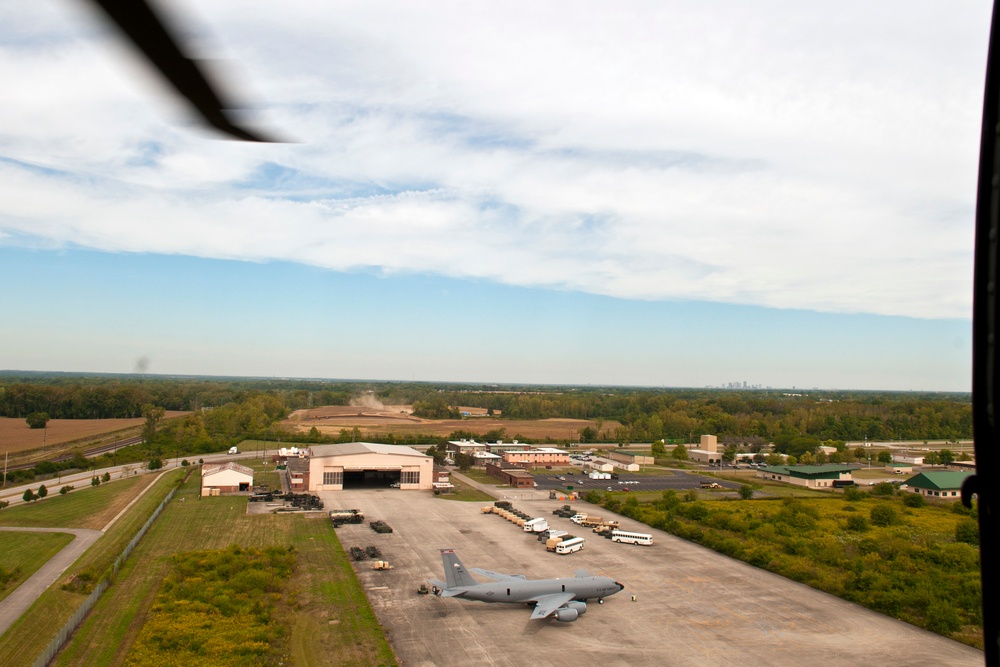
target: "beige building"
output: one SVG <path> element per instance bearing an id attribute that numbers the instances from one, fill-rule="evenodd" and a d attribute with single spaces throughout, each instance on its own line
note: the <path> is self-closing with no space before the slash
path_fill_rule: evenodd
<path id="1" fill-rule="evenodd" d="M 702 463 L 717 464 L 721 462 L 722 454 L 718 448 L 718 440 L 716 435 L 702 435 L 700 439 L 700 444 L 698 448 L 688 449 L 688 459 Z"/>
<path id="2" fill-rule="evenodd" d="M 433 485 L 433 461 L 431 457 L 406 446 L 358 442 L 316 446 L 310 447 L 308 486 L 310 491 L 339 490 L 354 488 L 370 488 L 431 489 Z"/>
<path id="3" fill-rule="evenodd" d="M 637 466 L 648 465 L 653 465 L 655 461 L 653 456 L 623 451 L 613 450 L 608 454 L 609 458 L 621 463 L 630 464 L 636 464 Z"/>
<path id="4" fill-rule="evenodd" d="M 505 463 L 524 466 L 551 465 L 569 465 L 569 454 L 565 451 L 553 448 L 542 448 L 511 450 L 503 453 L 503 460 Z"/>
<path id="5" fill-rule="evenodd" d="M 221 464 L 203 464 L 202 469 L 202 479 L 201 496 L 213 496 L 230 493 L 251 492 L 253 484 L 253 470 L 248 467 L 232 462 Z"/>

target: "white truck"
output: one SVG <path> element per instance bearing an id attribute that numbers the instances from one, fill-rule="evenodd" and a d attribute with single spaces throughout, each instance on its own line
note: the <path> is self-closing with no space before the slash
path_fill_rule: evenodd
<path id="1" fill-rule="evenodd" d="M 238 448 L 239 447 L 234 446 L 229 449 L 228 454 L 232 455 L 237 454 L 239 453 Z"/>
<path id="2" fill-rule="evenodd" d="M 524 522 L 522 529 L 526 532 L 540 533 L 549 529 L 549 524 L 545 518 L 534 518 Z"/>
<path id="3" fill-rule="evenodd" d="M 577 524 L 579 524 L 588 517 L 586 513 L 578 513 L 569 518 L 571 521 Z"/>

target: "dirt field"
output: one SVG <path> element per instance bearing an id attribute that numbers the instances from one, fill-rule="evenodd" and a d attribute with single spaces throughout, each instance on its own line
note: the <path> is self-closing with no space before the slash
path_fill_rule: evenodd
<path id="1" fill-rule="evenodd" d="M 309 410 L 298 410 L 282 423 L 284 427 L 305 433 L 315 426 L 321 433 L 336 434 L 342 429 L 358 428 L 362 435 L 376 433 L 447 435 L 457 430 L 469 431 L 481 435 L 492 430 L 504 428 L 509 440 L 519 435 L 526 438 L 539 439 L 547 438 L 577 440 L 580 430 L 588 426 L 596 427 L 593 421 L 578 419 L 509 420 L 475 416 L 470 418 L 454 420 L 433 420 L 414 417 L 411 413 L 411 406 L 402 405 L 377 409 L 361 406 L 326 406 Z M 620 424 L 607 420 L 601 428 L 606 432 L 612 432 Z M 476 409 L 478 414 L 485 414 L 481 409 Z"/>
<path id="2" fill-rule="evenodd" d="M 49 421 L 45 429 L 30 429 L 25 420 L 17 418 L 0 418 L 0 451 L 8 451 L 12 454 L 22 451 L 41 448 L 44 440 L 44 446 L 48 447 L 81 439 L 96 439 L 114 432 L 141 426 L 144 422 L 144 418 L 128 419 L 110 419 L 76 420 L 54 419 Z M 180 416 L 188 413 L 181 411 L 167 411 L 165 418 Z"/>

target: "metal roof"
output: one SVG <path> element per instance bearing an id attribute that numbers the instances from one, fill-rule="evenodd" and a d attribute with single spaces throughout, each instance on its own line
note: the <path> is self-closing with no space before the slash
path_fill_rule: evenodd
<path id="1" fill-rule="evenodd" d="M 387 454 L 399 456 L 409 456 L 429 458 L 424 454 L 408 446 L 361 442 L 347 443 L 323 445 L 315 445 L 310 448 L 312 457 L 318 457 L 352 455 L 375 453 L 376 454 Z"/>
<path id="2" fill-rule="evenodd" d="M 973 474 L 971 471 L 932 471 L 920 473 L 906 480 L 906 486 L 936 490 L 959 490 L 966 478 Z"/>

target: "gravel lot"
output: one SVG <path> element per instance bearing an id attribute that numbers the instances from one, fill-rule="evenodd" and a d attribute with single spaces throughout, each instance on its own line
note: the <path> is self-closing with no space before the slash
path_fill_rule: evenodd
<path id="1" fill-rule="evenodd" d="M 481 514 L 482 503 L 448 502 L 420 492 L 389 490 L 321 492 L 328 509 L 357 507 L 366 514 L 366 522 L 337 529 L 344 547 L 376 545 L 395 569 L 376 573 L 365 560 L 356 564 L 358 574 L 399 658 L 404 665 L 467 666 L 565 662 L 575 667 L 621 665 L 711 666 L 718 665 L 799 667 L 807 664 L 940 666 L 983 665 L 983 653 L 742 563 L 619 516 L 623 527 L 654 534 L 653 547 L 614 544 L 589 533 L 585 550 L 565 557 L 548 553 L 536 539 L 498 516 Z M 529 608 L 520 605 L 492 604 L 416 595 L 417 587 L 429 578 L 444 579 L 438 548 L 455 548 L 465 565 L 536 578 L 571 576 L 577 568 L 613 577 L 627 587 L 601 605 L 591 602 L 587 613 L 574 623 L 528 620 Z M 550 512 L 562 503 L 547 501 L 518 501 L 514 506 L 537 516 L 546 516 L 554 527 L 580 529 Z M 366 524 L 371 519 L 385 519 L 394 529 L 393 534 L 377 534 Z M 604 516 L 604 511 L 579 501 L 574 508 Z"/>

